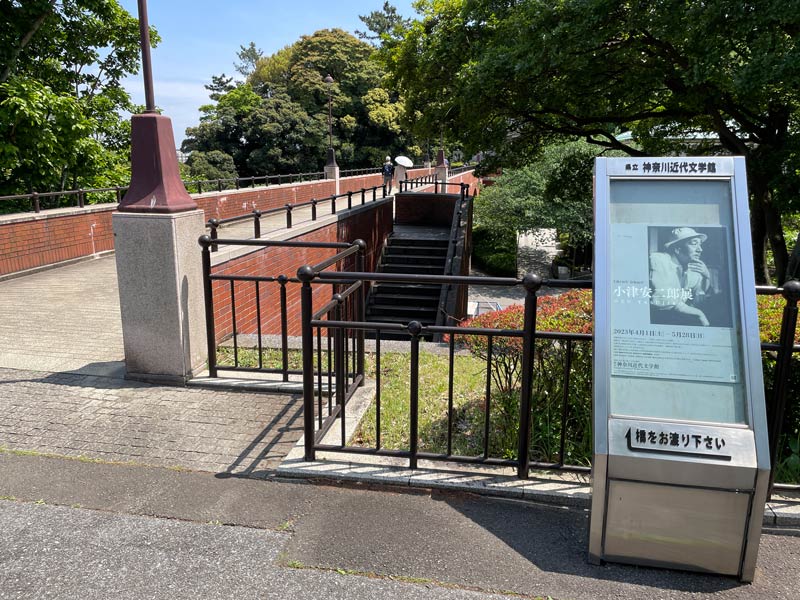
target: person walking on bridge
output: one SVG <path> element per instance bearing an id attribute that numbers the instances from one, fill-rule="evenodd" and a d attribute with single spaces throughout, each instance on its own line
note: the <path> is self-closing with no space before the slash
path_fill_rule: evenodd
<path id="1" fill-rule="evenodd" d="M 382 167 L 383 183 L 384 191 L 384 195 L 388 195 L 391 194 L 393 178 L 394 176 L 394 166 L 392 163 L 390 156 L 386 156 L 385 161 Z"/>

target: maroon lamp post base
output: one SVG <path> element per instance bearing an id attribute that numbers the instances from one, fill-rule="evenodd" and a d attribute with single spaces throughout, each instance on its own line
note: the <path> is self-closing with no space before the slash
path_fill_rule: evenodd
<path id="1" fill-rule="evenodd" d="M 119 212 L 164 213 L 174 213 L 197 209 L 197 204 L 187 193 L 180 176 L 171 122 L 168 117 L 156 114 L 139 114 L 132 117 L 131 147 L 132 179 L 128 190 L 118 207 Z"/>

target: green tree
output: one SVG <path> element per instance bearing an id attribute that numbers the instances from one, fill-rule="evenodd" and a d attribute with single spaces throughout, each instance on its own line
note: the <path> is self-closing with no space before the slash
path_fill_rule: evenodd
<path id="1" fill-rule="evenodd" d="M 589 257 L 593 238 L 593 205 L 592 192 L 593 160 L 602 150 L 583 141 L 553 143 L 544 148 L 537 160 L 523 167 L 507 169 L 475 199 L 475 224 L 489 231 L 508 233 L 522 232 L 540 228 L 553 228 L 557 230 L 560 238 L 575 256 Z"/>
<path id="2" fill-rule="evenodd" d="M 234 162 L 231 156 L 218 150 L 213 150 L 209 152 L 194 151 L 190 154 L 185 162 L 188 167 L 188 172 L 187 177 L 192 180 L 203 180 L 232 179 L 237 177 Z"/>
<path id="3" fill-rule="evenodd" d="M 368 31 L 362 31 L 356 30 L 355 33 L 360 39 L 372 42 L 379 42 L 383 45 L 391 41 L 400 39 L 403 30 L 409 26 L 411 21 L 400 16 L 395 7 L 387 0 L 385 0 L 381 11 L 373 11 L 366 15 L 359 16 L 359 18 L 366 27 Z"/>
<path id="4" fill-rule="evenodd" d="M 29 0 L 22 2 L 0 0 L 0 166 L 0 194 L 53 190 L 68 187 L 90 187 L 108 182 L 109 174 L 125 177 L 125 170 L 118 168 L 129 159 L 129 128 L 122 124 L 118 111 L 134 109 L 121 83 L 125 76 L 138 70 L 139 43 L 138 22 L 114 0 Z"/>
<path id="5" fill-rule="evenodd" d="M 320 170 L 324 164 L 328 140 L 328 101 L 331 105 L 333 143 L 340 165 L 352 167 L 381 165 L 384 155 L 415 149 L 402 134 L 399 123 L 402 108 L 396 97 L 380 88 L 384 73 L 373 59 L 374 47 L 339 29 L 318 31 L 271 55 L 258 59 L 246 83 L 224 90 L 225 81 L 217 81 L 214 87 L 216 104 L 200 107 L 203 114 L 199 126 L 189 129 L 182 148 L 186 151 L 207 151 L 217 149 L 231 155 L 241 176 Z M 329 73 L 335 82 L 329 85 L 324 80 Z"/>
<path id="6" fill-rule="evenodd" d="M 237 56 L 241 62 L 234 65 L 236 71 L 246 78 L 247 78 L 255 71 L 258 61 L 263 57 L 263 51 L 257 48 L 254 42 L 251 41 L 248 46 L 240 46 L 240 50 L 237 52 Z"/>
<path id="7" fill-rule="evenodd" d="M 454 131 L 471 151 L 490 147 L 505 164 L 525 164 L 555 136 L 572 135 L 604 148 L 618 149 L 635 156 L 680 151 L 695 155 L 715 151 L 709 144 L 691 145 L 677 141 L 697 132 L 713 132 L 717 151 L 746 156 L 751 194 L 751 213 L 757 281 L 767 281 L 766 244 L 771 244 L 778 280 L 783 280 L 789 258 L 781 227 L 781 212 L 798 209 L 800 174 L 795 166 L 800 152 L 800 54 L 797 43 L 800 26 L 799 0 L 764 0 L 760 2 L 665 0 L 618 2 L 611 0 L 522 0 L 510 3 L 491 0 L 422 0 L 416 4 L 421 17 L 405 29 L 403 41 L 384 50 L 382 57 L 405 101 L 407 111 L 422 115 L 416 132 L 435 135 L 437 126 Z M 635 147 L 617 134 L 633 130 L 640 145 Z"/>

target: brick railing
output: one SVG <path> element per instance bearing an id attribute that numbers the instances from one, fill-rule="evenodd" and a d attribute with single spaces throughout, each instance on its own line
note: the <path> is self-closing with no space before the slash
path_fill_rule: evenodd
<path id="1" fill-rule="evenodd" d="M 111 216 L 117 207 L 117 203 L 109 203 L 51 210 L 39 213 L 29 213 L 0 216 L 0 277 L 95 255 L 113 250 L 114 244 Z M 335 180 L 316 180 L 305 182 L 191 195 L 205 213 L 205 220 L 212 218 L 222 219 L 256 210 L 268 210 L 330 196 L 334 192 Z M 367 173 L 339 179 L 340 193 L 354 192 L 382 184 L 381 173 Z"/>

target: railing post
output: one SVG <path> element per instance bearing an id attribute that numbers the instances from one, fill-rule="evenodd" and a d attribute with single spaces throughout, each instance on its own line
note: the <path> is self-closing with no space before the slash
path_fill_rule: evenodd
<path id="1" fill-rule="evenodd" d="M 236 191 L 240 189 L 240 181 L 238 177 L 234 179 L 235 187 Z"/>
<path id="2" fill-rule="evenodd" d="M 345 352 L 346 348 L 345 331 L 341 326 L 334 329 L 334 346 L 335 394 L 336 404 L 339 408 L 339 415 L 341 427 L 342 446 L 346 446 L 346 418 L 345 409 L 347 385 L 345 369 L 346 369 L 346 359 Z M 336 293 L 331 298 L 336 302 L 336 306 L 334 310 L 334 319 L 337 321 L 343 321 L 343 307 L 344 299 L 341 294 Z"/>
<path id="3" fill-rule="evenodd" d="M 222 185 L 222 181 L 221 179 L 217 179 L 217 190 L 218 192 L 222 192 L 223 187 Z"/>
<path id="4" fill-rule="evenodd" d="M 116 187 L 115 190 L 116 195 L 116 199 L 117 203 L 120 203 L 122 199 L 121 189 L 120 187 Z"/>
<path id="5" fill-rule="evenodd" d="M 362 329 L 358 329 L 356 334 L 357 338 L 357 374 L 362 376 L 362 386 L 365 384 L 363 376 L 365 371 L 365 331 Z M 365 257 L 367 244 L 364 240 L 359 239 L 354 242 L 359 248 L 356 258 L 356 271 L 361 273 L 365 272 Z M 366 322 L 366 306 L 365 285 L 363 280 L 358 294 L 357 321 Z"/>
<path id="6" fill-rule="evenodd" d="M 317 219 L 317 200 L 315 199 L 311 199 L 311 216 L 313 222 Z"/>
<path id="7" fill-rule="evenodd" d="M 783 311 L 778 353 L 775 366 L 771 418 L 769 429 L 769 437 L 771 468 L 768 492 L 768 500 L 771 496 L 772 488 L 774 483 L 775 469 L 780 449 L 780 441 L 786 404 L 786 395 L 792 356 L 792 352 L 798 317 L 798 301 L 800 301 L 800 281 L 787 281 L 783 286 L 782 296 L 787 300 Z"/>
<path id="8" fill-rule="evenodd" d="M 288 228 L 292 228 L 292 210 L 293 208 L 291 204 L 287 204 L 285 205 L 286 211 L 286 227 Z"/>
<path id="9" fill-rule="evenodd" d="M 314 407 L 314 368 L 313 361 L 314 357 L 313 334 L 311 323 L 311 319 L 313 311 L 313 293 L 311 282 L 315 275 L 312 269 L 308 264 L 298 269 L 297 276 L 302 283 L 301 292 L 301 325 L 302 347 L 303 379 L 304 433 L 304 460 L 310 462 L 315 460 Z"/>
<path id="10" fill-rule="evenodd" d="M 219 220 L 214 218 L 208 220 L 208 225 L 210 229 L 210 240 L 212 241 L 211 248 L 211 252 L 215 252 L 218 251 L 218 245 L 215 243 L 218 238 L 218 233 L 217 229 L 219 226 Z"/>
<path id="11" fill-rule="evenodd" d="M 335 194 L 331 196 L 331 214 L 336 214 L 336 201 L 337 197 Z"/>
<path id="12" fill-rule="evenodd" d="M 255 209 L 253 210 L 254 222 L 254 236 L 257 240 L 261 238 L 261 230 L 260 219 L 262 214 L 260 210 Z"/>
<path id="13" fill-rule="evenodd" d="M 372 189 L 372 201 L 375 202 L 377 198 L 377 187 L 373 186 Z"/>
<path id="14" fill-rule="evenodd" d="M 40 204 L 39 195 L 37 192 L 33 192 L 32 197 L 34 212 L 39 213 L 41 209 L 40 208 Z"/>
<path id="15" fill-rule="evenodd" d="M 347 206 L 348 210 L 352 208 L 352 191 L 348 191 L 347 194 Z"/>
<path id="16" fill-rule="evenodd" d="M 361 203 L 362 205 L 365 204 L 365 192 L 366 194 L 365 188 L 361 188 Z"/>
<path id="17" fill-rule="evenodd" d="M 211 278 L 211 261 L 210 252 L 212 244 L 211 238 L 207 235 L 204 235 L 199 238 L 199 243 L 202 248 L 202 262 L 205 314 L 208 360 L 209 377 L 217 377 L 216 352 L 215 327 L 213 304 L 213 292 Z"/>
<path id="18" fill-rule="evenodd" d="M 202 194 L 202 184 L 199 180 L 197 183 L 198 194 Z"/>
<path id="19" fill-rule="evenodd" d="M 280 304 L 281 326 L 281 344 L 282 366 L 282 377 L 284 382 L 289 382 L 289 372 L 288 337 L 287 294 L 286 285 L 288 281 L 288 277 L 284 275 L 279 275 L 277 280 L 280 286 Z"/>
<path id="20" fill-rule="evenodd" d="M 434 182 L 434 193 L 438 193 L 439 182 L 437 178 Z"/>
<path id="21" fill-rule="evenodd" d="M 79 189 L 78 192 L 78 207 L 83 208 L 85 205 L 85 190 L 83 189 Z"/>
<path id="22" fill-rule="evenodd" d="M 528 479 L 529 447 L 531 428 L 531 399 L 533 388 L 533 368 L 535 344 L 537 291 L 542 286 L 542 278 L 537 275 L 528 273 L 523 277 L 522 284 L 526 291 L 524 310 L 522 371 L 519 423 L 518 456 L 518 470 L 517 475 L 519 479 Z"/>
<path id="23" fill-rule="evenodd" d="M 409 469 L 417 469 L 418 435 L 419 388 L 419 338 L 422 328 L 421 322 L 415 321 L 410 321 L 407 326 L 411 337 L 410 370 L 410 459 Z"/>

